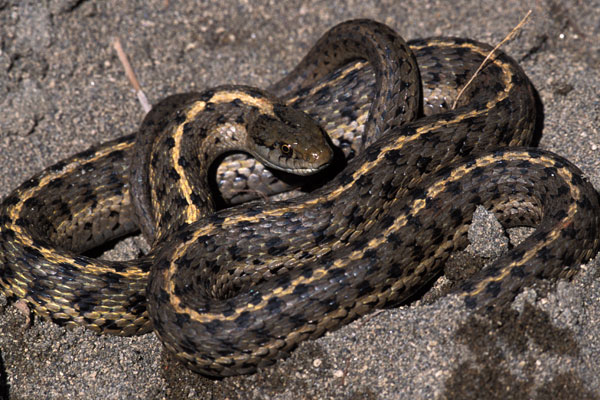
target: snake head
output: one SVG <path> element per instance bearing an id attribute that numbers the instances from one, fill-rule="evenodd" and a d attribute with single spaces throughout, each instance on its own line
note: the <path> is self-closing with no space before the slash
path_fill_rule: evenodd
<path id="1" fill-rule="evenodd" d="M 255 115 L 248 127 L 249 146 L 254 146 L 252 153 L 259 161 L 269 167 L 299 175 L 308 175 L 316 173 L 326 167 L 332 161 L 334 153 L 327 135 L 314 119 L 307 114 L 284 104 L 274 102 L 272 114 L 262 113 Z"/>

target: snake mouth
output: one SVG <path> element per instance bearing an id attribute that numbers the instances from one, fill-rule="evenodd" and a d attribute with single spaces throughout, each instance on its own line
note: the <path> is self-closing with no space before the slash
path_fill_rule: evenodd
<path id="1" fill-rule="evenodd" d="M 272 154 L 268 156 L 259 155 L 254 157 L 266 167 L 287 173 L 302 176 L 308 176 L 319 172 L 331 165 L 333 158 L 333 149 L 327 148 L 314 153 L 304 154 L 295 158 L 287 158 L 283 156 L 279 156 L 278 159 L 274 159 Z"/>
<path id="2" fill-rule="evenodd" d="M 326 168 L 331 164 L 330 160 L 324 163 L 314 166 L 300 165 L 302 166 L 294 165 L 289 165 L 283 166 L 268 160 L 263 160 L 262 162 L 266 167 L 292 174 L 301 176 L 305 176 L 312 175 L 316 173 L 321 171 Z"/>
<path id="3" fill-rule="evenodd" d="M 334 156 L 334 150 L 326 143 L 323 148 L 318 149 L 311 152 L 304 152 L 302 157 L 295 160 L 290 160 L 290 164 L 287 168 L 289 172 L 298 175 L 311 175 L 321 171 L 329 166 L 333 162 Z"/>
<path id="4" fill-rule="evenodd" d="M 321 165 L 317 167 L 312 167 L 298 168 L 290 169 L 287 171 L 293 174 L 304 176 L 305 175 L 311 175 L 321 171 L 330 165 L 330 163 L 326 163 Z"/>

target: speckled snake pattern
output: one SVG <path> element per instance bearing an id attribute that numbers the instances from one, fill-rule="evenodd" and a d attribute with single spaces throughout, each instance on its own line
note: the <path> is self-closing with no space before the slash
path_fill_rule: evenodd
<path id="1" fill-rule="evenodd" d="M 38 314 L 67 325 L 83 325 L 100 332 L 127 335 L 155 331 L 167 349 L 192 370 L 214 377 L 250 373 L 286 355 L 303 340 L 318 337 L 377 308 L 407 300 L 437 277 L 451 253 L 467 246 L 467 230 L 477 205 L 492 210 L 504 226 L 535 226 L 532 234 L 456 289 L 469 308 L 485 309 L 512 299 L 521 288 L 539 277 L 568 277 L 597 252 L 600 245 L 600 203 L 598 194 L 576 166 L 556 154 L 527 146 L 533 142 L 536 108 L 531 83 L 518 65 L 504 53 L 495 54 L 452 110 L 449 104 L 492 48 L 467 39 L 437 38 L 414 40 L 407 44 L 388 27 L 369 20 L 344 22 L 327 32 L 293 71 L 267 90 L 287 105 L 308 113 L 329 133 L 344 165 L 313 179 L 306 191 L 286 200 L 266 202 L 237 196 L 234 180 L 249 176 L 246 170 L 260 167 L 236 156 L 220 165 L 216 180 L 225 202 L 242 204 L 220 209 L 210 202 L 193 200 L 207 194 L 206 184 L 188 191 L 181 173 L 159 178 L 160 169 L 188 166 L 193 155 L 181 157 L 183 132 L 197 132 L 185 126 L 195 118 L 194 105 L 205 109 L 215 92 L 190 100 L 187 95 L 161 103 L 147 116 L 138 134 L 155 134 L 162 159 L 148 158 L 142 177 L 151 187 L 137 206 L 131 202 L 130 166 L 138 141 L 133 135 L 105 143 L 51 166 L 16 188 L 3 202 L 0 211 L 0 284 L 5 295 L 24 298 Z M 139 207 L 150 209 L 144 234 L 152 240 L 156 230 L 161 238 L 147 255 L 129 261 L 110 261 L 82 256 L 85 251 L 139 229 Z M 257 189 L 272 194 L 290 187 L 267 173 L 268 182 Z"/>

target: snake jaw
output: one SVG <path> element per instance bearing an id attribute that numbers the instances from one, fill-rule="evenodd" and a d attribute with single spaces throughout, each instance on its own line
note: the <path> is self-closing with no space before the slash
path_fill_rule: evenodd
<path id="1" fill-rule="evenodd" d="M 268 157 L 260 157 L 259 160 L 267 167 L 300 176 L 306 176 L 311 175 L 323 170 L 330 165 L 333 159 L 333 149 L 327 149 L 326 151 L 309 153 L 310 157 L 300 157 L 300 152 L 294 152 L 294 156 L 290 157 L 290 158 L 279 155 L 278 162 L 271 161 L 271 159 L 277 157 L 277 155 L 271 155 Z M 278 152 L 272 149 L 271 153 Z"/>
<path id="2" fill-rule="evenodd" d="M 297 175 L 310 175 L 318 172 L 324 169 L 330 165 L 333 159 L 334 155 L 333 149 L 329 146 L 326 146 L 319 148 L 315 146 L 309 149 L 297 149 L 294 153 L 298 156 L 292 160 L 293 165 L 289 167 L 289 171 Z"/>

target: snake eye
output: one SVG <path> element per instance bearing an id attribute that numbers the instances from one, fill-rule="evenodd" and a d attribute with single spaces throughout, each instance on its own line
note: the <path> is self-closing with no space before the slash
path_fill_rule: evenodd
<path id="1" fill-rule="evenodd" d="M 282 144 L 280 145 L 280 149 L 282 153 L 282 154 L 287 155 L 289 155 L 288 156 L 292 154 L 292 149 L 291 145 L 287 144 Z"/>

